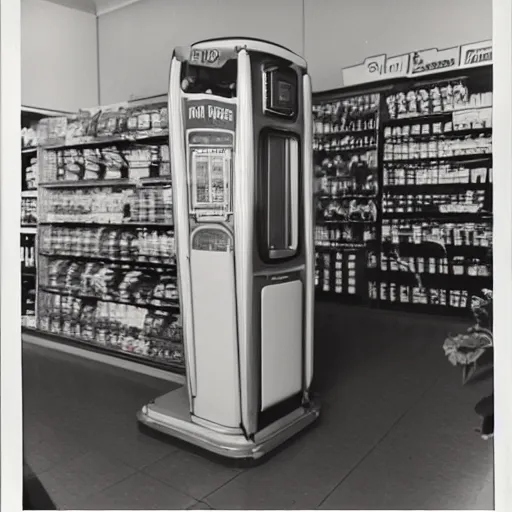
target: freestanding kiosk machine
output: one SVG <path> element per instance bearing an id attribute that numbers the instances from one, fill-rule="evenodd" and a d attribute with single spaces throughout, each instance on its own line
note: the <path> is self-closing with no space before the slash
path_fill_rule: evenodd
<path id="1" fill-rule="evenodd" d="M 169 117 L 175 227 L 186 364 L 187 386 L 162 396 L 142 408 L 137 417 L 144 425 L 230 458 L 259 458 L 318 418 L 320 407 L 312 402 L 309 392 L 313 375 L 314 243 L 311 82 L 304 59 L 280 46 L 259 40 L 232 38 L 205 41 L 173 51 L 169 88 Z"/>

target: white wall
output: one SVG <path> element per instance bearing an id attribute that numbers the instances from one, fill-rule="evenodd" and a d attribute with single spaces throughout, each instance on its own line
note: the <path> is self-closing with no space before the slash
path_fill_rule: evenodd
<path id="1" fill-rule="evenodd" d="M 273 41 L 302 54 L 303 48 L 302 0 L 144 0 L 127 7 L 99 17 L 100 77 L 100 102 L 106 104 L 126 100 L 133 95 L 137 97 L 166 93 L 170 61 L 174 47 L 213 37 L 240 36 L 256 37 Z"/>
<path id="2" fill-rule="evenodd" d="M 434 47 L 445 47 L 492 38 L 491 0 L 184 0 L 143 0 L 138 3 L 99 17 L 100 73 L 101 100 L 102 104 L 126 100 L 132 95 L 139 96 L 165 93 L 167 85 L 169 62 L 173 47 L 212 37 L 243 35 L 272 40 L 304 55 L 308 61 L 313 80 L 314 90 L 323 90 L 342 86 L 341 67 L 360 63 L 366 57 L 381 53 L 396 54 Z"/>
<path id="3" fill-rule="evenodd" d="M 98 104 L 98 82 L 96 20 L 95 15 L 79 11 L 42 0 L 21 0 L 21 49 L 22 101 L 23 105 L 49 109 L 75 111 L 82 107 L 94 106 Z"/>
<path id="4" fill-rule="evenodd" d="M 305 56 L 309 64 L 314 90 L 323 90 L 340 87 L 342 83 L 341 68 L 361 63 L 365 58 L 379 54 L 397 55 L 417 50 L 439 47 L 443 48 L 492 38 L 492 0 L 305 0 Z"/>
<path id="5" fill-rule="evenodd" d="M 95 16 L 42 0 L 22 0 L 22 102 L 26 105 L 52 109 L 75 110 L 81 107 L 118 102 L 131 98 L 165 93 L 167 87 L 169 60 L 174 47 L 210 37 L 235 36 L 249 36 L 272 40 L 306 56 L 313 79 L 314 90 L 323 90 L 342 86 L 341 67 L 361 63 L 365 57 L 381 53 L 396 54 L 432 47 L 442 48 L 492 37 L 491 8 L 492 0 L 336 0 L 144 0 L 99 17 L 97 41 Z M 99 39 L 99 64 L 97 43 Z"/>

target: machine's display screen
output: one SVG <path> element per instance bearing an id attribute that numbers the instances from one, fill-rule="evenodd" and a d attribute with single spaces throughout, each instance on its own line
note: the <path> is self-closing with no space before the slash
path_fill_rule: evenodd
<path id="1" fill-rule="evenodd" d="M 292 84 L 279 80 L 278 83 L 278 103 L 282 105 L 289 105 L 291 101 Z"/>
<path id="2" fill-rule="evenodd" d="M 296 113 L 298 108 L 297 102 L 298 98 L 298 78 L 296 74 L 292 69 L 286 68 L 271 68 L 264 72 L 264 85 L 265 103 L 264 107 L 267 112 L 273 115 L 277 115 L 289 117 L 293 117 Z"/>
<path id="3" fill-rule="evenodd" d="M 189 141 L 189 172 L 191 199 L 191 206 L 195 213 L 207 214 L 208 212 L 212 214 L 227 213 L 231 210 L 231 180 L 233 153 L 233 137 L 231 133 L 199 132 L 190 134 Z"/>

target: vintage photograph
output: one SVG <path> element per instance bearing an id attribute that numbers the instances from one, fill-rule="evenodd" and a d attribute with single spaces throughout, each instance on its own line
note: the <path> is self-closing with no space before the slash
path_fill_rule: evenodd
<path id="1" fill-rule="evenodd" d="M 21 206 L 20 231 L 23 430 L 23 503 L 26 510 L 244 509 L 271 510 L 494 510 L 493 173 L 493 4 L 486 0 L 21 0 Z"/>

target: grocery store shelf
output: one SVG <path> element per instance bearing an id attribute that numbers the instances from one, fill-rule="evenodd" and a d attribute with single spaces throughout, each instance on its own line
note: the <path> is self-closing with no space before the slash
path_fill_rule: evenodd
<path id="1" fill-rule="evenodd" d="M 408 164 L 420 164 L 428 162 L 451 162 L 466 163 L 484 162 L 492 161 L 493 157 L 492 153 L 480 153 L 476 154 L 463 154 L 459 155 L 443 156 L 422 158 L 408 159 L 388 160 L 384 159 L 384 164 L 387 165 L 394 166 Z"/>
<path id="2" fill-rule="evenodd" d="M 51 182 L 46 182 L 40 183 L 39 187 L 52 188 L 69 188 L 92 187 L 117 187 L 136 186 L 136 182 L 128 179 L 107 179 L 103 180 L 97 179 L 99 180 L 66 180 Z"/>
<path id="3" fill-rule="evenodd" d="M 38 194 L 37 188 L 33 190 L 26 190 L 21 192 L 21 197 L 24 198 L 37 198 Z"/>
<path id="4" fill-rule="evenodd" d="M 167 303 L 163 304 L 157 304 L 136 302 L 112 297 L 103 297 L 92 295 L 83 294 L 71 291 L 66 288 L 60 288 L 45 286 L 39 286 L 39 290 L 42 292 L 64 296 L 74 297 L 80 299 L 86 300 L 106 302 L 118 304 L 129 305 L 141 308 L 149 309 L 172 310 L 179 310 L 179 304 L 175 301 L 167 301 L 164 299 L 157 299 Z"/>
<path id="5" fill-rule="evenodd" d="M 368 145 L 370 146 L 365 146 L 346 148 L 348 147 L 330 148 L 324 148 L 321 150 L 315 150 L 318 152 L 332 153 L 343 154 L 351 154 L 360 152 L 362 153 L 372 151 L 377 151 L 377 145 Z"/>
<path id="6" fill-rule="evenodd" d="M 348 194 L 332 195 L 321 195 L 320 194 L 319 199 L 330 200 L 337 201 L 347 199 L 377 199 L 378 197 L 377 195 L 373 194 L 365 195 L 367 194 L 359 194 L 353 193 L 355 194 L 346 193 Z"/>
<path id="7" fill-rule="evenodd" d="M 423 272 L 420 275 L 423 285 L 428 288 L 435 287 L 455 287 L 459 286 L 465 289 L 479 290 L 492 284 L 492 276 L 473 276 L 466 274 L 444 274 Z M 381 282 L 390 282 L 399 284 L 408 283 L 415 278 L 414 274 L 410 272 L 385 270 L 381 270 Z"/>
<path id="8" fill-rule="evenodd" d="M 386 212 L 382 214 L 382 218 L 386 220 L 410 220 L 425 221 L 448 222 L 460 222 L 464 223 L 469 222 L 492 222 L 492 214 L 482 212 L 470 213 L 459 212 L 455 213 L 442 213 L 438 211 L 433 211 L 431 212 L 400 212 L 390 213 Z"/>
<path id="9" fill-rule="evenodd" d="M 148 227 L 152 228 L 173 229 L 175 224 L 152 222 L 93 222 L 73 220 L 68 221 L 43 221 L 38 224 L 41 225 L 71 226 L 98 227 L 126 227 L 141 228 Z"/>
<path id="10" fill-rule="evenodd" d="M 316 222 L 317 225 L 332 224 L 375 224 L 377 220 L 360 220 L 338 219 L 318 219 Z"/>
<path id="11" fill-rule="evenodd" d="M 456 256 L 483 257 L 492 249 L 488 246 L 466 245 L 461 245 L 445 244 L 444 247 L 449 258 Z M 401 256 L 408 256 L 412 257 L 419 256 L 428 256 L 438 254 L 441 247 L 437 248 L 433 245 L 431 250 L 422 243 L 403 242 L 398 243 L 398 250 Z"/>
<path id="12" fill-rule="evenodd" d="M 34 234 L 34 236 L 37 232 L 37 226 L 35 225 L 22 225 L 20 228 L 20 233 L 23 234 Z"/>
<path id="13" fill-rule="evenodd" d="M 402 194 L 413 195 L 417 193 L 443 194 L 460 193 L 466 190 L 486 190 L 492 187 L 492 183 L 487 182 L 485 183 L 450 183 L 428 184 L 390 185 L 383 185 L 383 192 L 388 192 L 394 194 Z"/>
<path id="14" fill-rule="evenodd" d="M 109 263 L 114 263 L 124 265 L 128 265 L 144 267 L 157 268 L 176 269 L 177 263 L 156 261 L 144 261 L 129 259 L 114 258 L 92 255 L 79 255 L 62 252 L 55 254 L 44 252 L 40 252 L 39 254 L 44 257 L 63 259 L 69 258 L 78 261 L 95 261 Z"/>
<path id="15" fill-rule="evenodd" d="M 81 139 L 66 141 L 60 143 L 44 145 L 42 147 L 46 150 L 55 150 L 67 148 L 74 148 L 94 146 L 94 147 L 127 144 L 133 145 L 138 143 L 143 144 L 147 144 L 151 142 L 159 142 L 168 137 L 168 130 L 162 130 L 161 132 L 145 133 L 136 133 L 131 136 L 127 134 L 123 136 L 109 137 L 85 137 Z"/>
<path id="16" fill-rule="evenodd" d="M 492 135 L 492 127 L 483 127 L 479 128 L 470 128 L 457 130 L 457 129 L 445 132 L 435 133 L 418 133 L 420 134 L 409 133 L 406 138 L 414 141 L 443 139 L 460 138 L 464 138 L 483 134 L 488 135 Z M 395 138 L 392 135 L 388 137 L 384 137 L 384 143 L 391 141 Z M 403 137 L 399 137 L 397 138 L 403 139 Z"/>
<path id="17" fill-rule="evenodd" d="M 137 180 L 131 179 L 117 179 L 73 180 L 67 180 L 47 182 L 40 183 L 40 187 L 59 189 L 68 188 L 102 187 L 133 187 L 149 185 L 164 184 L 170 184 L 172 179 L 168 176 L 163 176 L 161 177 L 148 177 Z"/>
<path id="18" fill-rule="evenodd" d="M 365 243 L 355 243 L 333 242 L 325 242 L 325 244 L 322 244 L 317 241 L 315 243 L 315 250 L 320 251 L 328 251 L 338 249 L 361 249 L 366 247 L 369 242 Z"/>
<path id="19" fill-rule="evenodd" d="M 423 122 L 434 122 L 444 120 L 450 120 L 453 116 L 454 111 L 454 110 L 436 113 L 428 113 L 419 115 L 415 115 L 392 118 L 387 119 L 383 120 L 383 125 L 388 126 L 394 126 L 406 124 L 419 124 Z"/>
<path id="20" fill-rule="evenodd" d="M 22 341 L 28 343 L 63 352 L 124 369 L 147 375 L 164 380 L 181 384 L 185 384 L 184 369 L 182 365 L 162 365 L 148 359 L 141 364 L 139 356 L 136 356 L 105 348 L 95 344 L 75 340 L 64 336 L 47 333 L 31 328 L 22 328 Z"/>
<path id="21" fill-rule="evenodd" d="M 352 130 L 335 131 L 327 133 L 314 133 L 314 139 L 351 136 L 358 138 L 368 136 L 372 136 L 376 135 L 377 131 L 377 127 L 370 129 L 358 130 L 350 131 Z"/>

